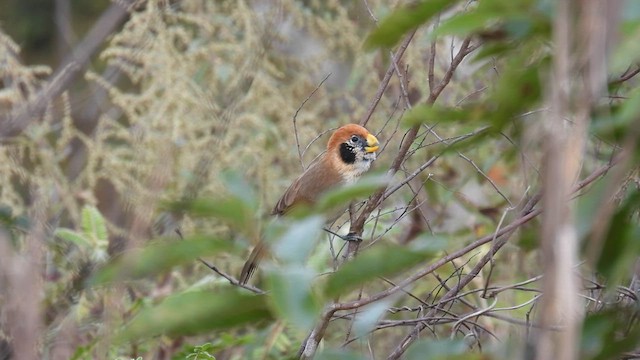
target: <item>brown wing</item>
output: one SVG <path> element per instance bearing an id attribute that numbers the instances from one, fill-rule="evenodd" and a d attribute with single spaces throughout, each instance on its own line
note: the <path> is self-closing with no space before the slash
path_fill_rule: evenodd
<path id="1" fill-rule="evenodd" d="M 272 211 L 272 215 L 284 215 L 296 204 L 304 203 L 313 204 L 323 192 L 343 182 L 342 177 L 337 173 L 333 167 L 327 165 L 328 158 L 323 156 L 315 162 L 299 177 L 293 182 L 278 201 Z M 244 284 L 249 280 L 266 254 L 268 250 L 266 244 L 261 240 L 252 251 L 242 270 L 239 281 Z"/>
<path id="2" fill-rule="evenodd" d="M 322 193 L 331 188 L 343 183 L 342 176 L 336 171 L 334 166 L 329 166 L 330 157 L 324 156 L 315 162 L 299 177 L 293 182 L 278 201 L 272 211 L 272 215 L 284 215 L 295 205 L 301 203 L 312 205 Z"/>

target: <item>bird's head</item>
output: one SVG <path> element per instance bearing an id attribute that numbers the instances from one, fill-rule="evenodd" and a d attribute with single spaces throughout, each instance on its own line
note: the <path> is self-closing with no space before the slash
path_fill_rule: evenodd
<path id="1" fill-rule="evenodd" d="M 332 135 L 327 146 L 327 152 L 337 168 L 338 168 L 346 181 L 350 182 L 369 169 L 370 165 L 376 158 L 376 152 L 379 147 L 378 139 L 365 128 L 356 124 L 348 124 L 337 129 Z"/>

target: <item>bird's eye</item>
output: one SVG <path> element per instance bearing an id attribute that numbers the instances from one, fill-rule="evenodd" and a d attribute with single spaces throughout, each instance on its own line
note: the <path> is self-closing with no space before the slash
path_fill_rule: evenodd
<path id="1" fill-rule="evenodd" d="M 351 137 L 351 141 L 352 143 L 356 143 L 360 140 L 359 139 L 358 137 L 354 135 L 354 136 Z"/>

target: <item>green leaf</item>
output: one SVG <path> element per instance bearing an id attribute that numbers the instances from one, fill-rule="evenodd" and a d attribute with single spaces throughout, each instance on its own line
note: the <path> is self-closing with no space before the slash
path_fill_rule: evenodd
<path id="1" fill-rule="evenodd" d="M 268 272 L 269 289 L 271 289 L 272 305 L 278 314 L 289 322 L 306 331 L 312 328 L 320 312 L 319 302 L 314 297 L 312 292 L 311 285 L 316 274 L 310 270 L 299 265 L 290 265 L 292 266 L 281 267 Z"/>
<path id="2" fill-rule="evenodd" d="M 632 221 L 632 217 L 634 213 L 640 206 L 640 192 L 635 192 L 625 199 L 612 217 L 601 254 L 597 264 L 597 268 L 598 272 L 607 278 L 611 284 L 619 284 L 624 277 L 629 276 L 629 269 L 632 269 L 635 262 L 640 253 L 640 225 Z"/>
<path id="3" fill-rule="evenodd" d="M 597 313 L 588 315 L 583 324 L 581 343 L 580 347 L 581 351 L 580 359 L 589 360 L 603 360 L 620 358 L 623 353 L 635 349 L 640 343 L 640 327 L 637 322 L 631 320 L 637 316 L 637 309 L 629 308 L 612 308 Z"/>
<path id="4" fill-rule="evenodd" d="M 237 198 L 242 200 L 246 205 L 253 208 L 257 206 L 257 197 L 254 190 L 250 185 L 245 179 L 245 178 L 238 173 L 234 171 L 225 171 L 221 174 L 221 178 L 227 190 L 228 191 Z"/>
<path id="5" fill-rule="evenodd" d="M 316 355 L 315 359 L 320 360 L 364 360 L 369 359 L 363 355 L 359 353 L 347 350 L 329 349 L 320 352 Z"/>
<path id="6" fill-rule="evenodd" d="M 377 190 L 386 186 L 389 182 L 389 178 L 385 175 L 368 175 L 363 177 L 353 184 L 331 190 L 324 194 L 318 202 L 317 207 L 320 210 L 324 212 L 335 209 L 341 206 L 346 206 L 351 201 L 355 199 L 365 199 Z"/>
<path id="7" fill-rule="evenodd" d="M 168 297 L 155 307 L 144 309 L 133 319 L 117 337 L 119 341 L 151 337 L 163 334 L 172 336 L 189 335 L 230 328 L 245 324 L 255 324 L 273 317 L 267 307 L 266 296 L 250 294 L 246 292 L 233 289 L 223 290 L 218 289 L 212 290 L 187 292 Z"/>
<path id="8" fill-rule="evenodd" d="M 334 297 L 347 292 L 363 284 L 368 281 L 381 277 L 389 276 L 410 268 L 421 263 L 425 263 L 438 252 L 443 249 L 446 243 L 443 239 L 427 236 L 413 240 L 411 246 L 385 245 L 379 245 L 371 248 L 343 266 L 336 272 L 331 275 L 326 285 L 325 291 L 326 297 Z"/>
<path id="9" fill-rule="evenodd" d="M 187 203 L 176 203 L 169 205 L 172 210 L 185 210 L 193 216 L 200 217 L 214 217 L 226 222 L 235 227 L 241 229 L 249 226 L 253 223 L 254 209 L 251 205 L 247 203 L 241 198 L 234 195 L 231 195 L 218 198 L 200 198 Z"/>
<path id="10" fill-rule="evenodd" d="M 637 63 L 640 59 L 640 42 L 637 40 L 640 35 L 640 21 L 628 21 L 620 28 L 623 35 L 617 45 L 614 49 L 609 61 L 610 69 L 613 73 L 621 73 L 632 64 Z"/>
<path id="11" fill-rule="evenodd" d="M 442 11 L 454 5 L 458 1 L 450 0 L 428 0 L 415 4 L 407 5 L 396 10 L 381 21 L 378 28 L 371 32 L 365 42 L 365 48 L 372 49 L 380 47 L 389 48 L 393 47 L 404 35 L 413 29 L 427 22 L 433 17 Z"/>
<path id="12" fill-rule="evenodd" d="M 634 89 L 625 94 L 626 100 L 618 106 L 608 107 L 602 111 L 602 116 L 596 116 L 591 123 L 591 131 L 611 142 L 622 142 L 627 135 L 629 129 L 640 113 L 640 89 Z"/>
<path id="13" fill-rule="evenodd" d="M 82 248 L 85 248 L 91 245 L 90 241 L 84 236 L 70 229 L 64 228 L 60 228 L 55 230 L 54 235 L 59 238 L 63 240 L 71 242 L 77 245 Z"/>
<path id="14" fill-rule="evenodd" d="M 406 356 L 406 360 L 424 360 L 467 359 L 481 359 L 484 357 L 480 354 L 466 354 L 467 348 L 463 340 L 438 340 L 426 339 L 414 343 L 407 351 Z"/>
<path id="15" fill-rule="evenodd" d="M 322 233 L 325 220 L 323 216 L 310 216 L 299 221 L 295 221 L 289 225 L 284 233 L 275 242 L 272 247 L 274 255 L 285 263 L 296 264 L 304 264 L 308 256 L 315 246 L 317 240 Z"/>
<path id="16" fill-rule="evenodd" d="M 93 206 L 88 205 L 83 208 L 81 214 L 81 221 L 82 229 L 85 235 L 91 239 L 96 244 L 100 244 L 108 241 L 108 235 L 105 221 L 97 208 Z"/>
<path id="17" fill-rule="evenodd" d="M 222 252 L 227 252 L 233 249 L 233 244 L 226 240 L 222 240 L 204 236 L 186 238 L 184 241 L 165 243 L 157 243 L 141 249 L 134 249 L 115 259 L 98 271 L 92 280 L 93 284 L 98 285 L 119 280 L 132 280 L 159 273 L 177 265 L 191 262 L 200 257 L 213 255 Z"/>
<path id="18" fill-rule="evenodd" d="M 472 122 L 476 125 L 478 121 L 486 122 L 487 114 L 491 111 L 483 104 L 470 104 L 462 107 L 452 108 L 439 105 L 430 105 L 422 104 L 415 107 L 406 114 L 403 118 L 404 123 L 408 126 L 413 126 L 423 124 L 431 125 L 438 124 L 438 125 L 451 123 Z"/>
<path id="19" fill-rule="evenodd" d="M 354 331 L 355 338 L 362 338 L 374 330 L 379 321 L 387 314 L 387 309 L 393 305 L 394 299 L 387 298 L 383 300 L 375 302 L 363 308 L 361 312 L 358 313 L 353 325 Z"/>
<path id="20" fill-rule="evenodd" d="M 467 35 L 482 29 L 490 22 L 500 18 L 500 14 L 495 13 L 478 9 L 478 10 L 460 13 L 446 20 L 435 29 L 431 34 L 433 38 L 445 35 Z"/>

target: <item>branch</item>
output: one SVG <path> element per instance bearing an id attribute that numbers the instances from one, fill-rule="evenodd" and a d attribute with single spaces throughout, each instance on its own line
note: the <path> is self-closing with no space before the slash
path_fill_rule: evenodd
<path id="1" fill-rule="evenodd" d="M 441 304 L 456 296 L 459 291 L 476 277 L 482 268 L 492 259 L 494 255 L 501 247 L 505 245 L 510 235 L 520 226 L 542 213 L 542 209 L 537 209 L 533 210 L 533 206 L 538 202 L 541 196 L 537 195 L 530 200 L 521 210 L 520 217 L 504 228 L 500 231 L 475 241 L 466 247 L 441 259 L 424 270 L 412 276 L 398 285 L 401 286 L 407 286 L 412 282 L 434 271 L 439 267 L 456 258 L 464 255 L 470 251 L 488 242 L 494 241 L 492 248 L 466 276 L 453 288 L 444 295 L 437 305 Z M 422 330 L 429 324 L 427 323 L 421 323 L 414 328 L 411 333 L 407 335 L 393 352 L 389 355 L 388 359 L 398 359 L 417 338 Z M 615 157 L 612 162 L 603 166 L 575 185 L 572 190 L 574 194 L 595 181 L 605 174 L 620 161 L 620 157 Z M 366 300 L 376 298 L 375 301 L 391 294 L 399 289 L 392 288 L 381 293 L 377 294 Z M 433 315 L 434 309 L 427 316 Z"/>
<path id="2" fill-rule="evenodd" d="M 436 88 L 432 89 L 429 97 L 427 101 L 428 104 L 433 104 L 446 86 L 450 81 L 455 71 L 466 55 L 478 47 L 469 47 L 470 39 L 466 39 L 463 43 L 461 47 L 444 76 Z M 351 224 L 350 232 L 361 234 L 366 220 L 373 211 L 382 203 L 384 194 L 387 189 L 380 189 L 368 200 L 364 209 L 354 223 Z M 397 172 L 404 161 L 407 153 L 411 145 L 415 139 L 419 130 L 419 126 L 414 126 L 409 131 L 403 141 L 399 152 L 388 171 L 388 175 L 391 177 Z M 395 68 L 392 63 L 392 72 Z"/>
<path id="3" fill-rule="evenodd" d="M 296 143 L 299 159 L 303 172 L 305 168 L 303 160 L 303 152 L 301 152 L 299 139 L 297 127 L 297 117 L 299 113 L 304 106 L 310 99 L 319 89 L 324 83 L 331 75 L 330 72 L 314 89 L 309 95 L 301 104 L 296 111 L 293 117 L 293 122 L 294 132 Z"/>
<path id="4" fill-rule="evenodd" d="M 19 135 L 34 119 L 42 116 L 50 102 L 65 91 L 87 65 L 92 57 L 98 50 L 107 37 L 111 35 L 122 22 L 128 14 L 128 9 L 135 2 L 132 0 L 122 0 L 113 3 L 100 17 L 83 40 L 73 51 L 51 77 L 46 86 L 21 107 L 15 110 L 4 119 L 0 132 L 0 139 Z"/>
<path id="5" fill-rule="evenodd" d="M 393 62 L 389 66 L 382 81 L 381 82 L 375 95 L 373 100 L 369 106 L 368 110 L 360 121 L 360 125 L 365 126 L 368 122 L 380 101 L 384 93 L 395 70 L 395 66 Z M 411 41 L 417 29 L 407 35 L 400 46 L 395 55 L 395 59 L 401 59 L 404 53 Z"/>
<path id="6" fill-rule="evenodd" d="M 297 356 L 302 359 L 313 358 L 317 349 L 319 343 L 323 337 L 329 322 L 335 311 L 330 305 L 324 312 L 318 323 L 303 342 Z M 366 113 L 360 121 L 360 125 L 366 126 L 382 97 L 396 68 L 395 61 L 389 66 L 383 79 L 380 84 L 376 93 Z M 398 49 L 395 55 L 395 59 L 400 59 L 403 55 L 417 30 L 415 29 L 407 35 Z M 352 245 L 357 242 L 349 242 L 349 246 L 346 254 L 347 258 L 351 254 L 355 253 L 357 249 L 357 245 Z M 358 233 L 361 234 L 362 230 Z"/>

